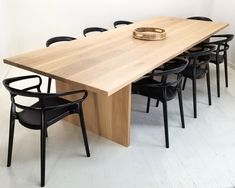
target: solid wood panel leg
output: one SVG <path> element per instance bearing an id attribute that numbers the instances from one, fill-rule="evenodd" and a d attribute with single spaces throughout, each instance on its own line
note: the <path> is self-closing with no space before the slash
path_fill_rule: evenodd
<path id="1" fill-rule="evenodd" d="M 131 107 L 131 85 L 129 85 L 110 96 L 102 95 L 104 94 L 97 94 L 89 91 L 88 97 L 85 101 L 83 106 L 84 114 L 85 121 L 87 129 L 108 139 L 125 146 L 129 146 L 130 142 L 130 129 Z M 62 92 L 79 89 L 84 89 L 84 87 L 78 84 L 69 84 L 58 81 L 56 81 L 57 92 Z M 77 116 L 73 115 L 65 119 L 74 124 L 80 124 Z M 72 99 L 72 97 L 68 99 Z"/>
<path id="2" fill-rule="evenodd" d="M 105 137 L 113 141 L 125 146 L 129 146 L 130 142 L 130 123 L 131 113 L 130 115 L 131 109 L 131 87 L 129 84 L 128 86 L 108 97 L 103 95 L 97 95 L 98 115 L 99 119 L 100 135 Z"/>

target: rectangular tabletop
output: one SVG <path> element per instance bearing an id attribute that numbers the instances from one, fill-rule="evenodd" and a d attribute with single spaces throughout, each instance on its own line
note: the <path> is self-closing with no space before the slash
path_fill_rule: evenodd
<path id="1" fill-rule="evenodd" d="M 111 95 L 118 91 L 148 72 L 209 37 L 225 27 L 229 24 L 224 23 L 200 21 L 169 17 L 158 17 L 147 20 L 138 22 L 131 25 L 111 30 L 88 37 L 84 37 L 73 41 L 23 54 L 4 59 L 5 63 L 47 76 L 68 83 L 77 83 L 85 86 L 88 90 L 101 94 Z M 141 26 L 150 27 L 159 27 L 167 30 L 167 39 L 160 41 L 145 41 L 134 39 L 132 33 L 134 29 Z"/>

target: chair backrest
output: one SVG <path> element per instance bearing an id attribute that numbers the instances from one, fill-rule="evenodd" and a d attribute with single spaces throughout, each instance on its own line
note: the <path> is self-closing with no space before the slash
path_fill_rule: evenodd
<path id="1" fill-rule="evenodd" d="M 67 36 L 56 36 L 58 37 L 53 37 L 47 40 L 46 45 L 46 47 L 48 47 L 54 43 L 58 42 L 62 42 L 67 41 L 76 40 L 76 38 Z"/>
<path id="2" fill-rule="evenodd" d="M 223 34 L 219 35 L 215 35 L 211 36 L 211 40 L 208 44 L 216 45 L 216 49 L 215 51 L 218 56 L 221 53 L 226 53 L 226 52 L 229 48 L 229 44 L 228 44 L 232 39 L 233 41 L 234 35 L 232 34 Z"/>
<path id="3" fill-rule="evenodd" d="M 103 32 L 107 31 L 107 29 L 99 27 L 89 27 L 83 30 L 83 34 L 86 38 L 87 34 L 87 33 L 94 32 Z"/>
<path id="4" fill-rule="evenodd" d="M 47 40 L 46 45 L 46 47 L 50 47 L 49 46 L 55 43 L 69 41 L 75 40 L 76 38 L 68 36 L 55 36 L 57 37 L 53 37 Z M 47 92 L 50 93 L 51 87 L 51 80 L 53 79 L 49 78 L 48 79 L 48 83 Z"/>
<path id="5" fill-rule="evenodd" d="M 202 56 L 206 56 L 211 54 L 215 48 L 215 45 L 204 44 L 200 44 L 198 45 L 197 45 L 187 51 L 183 53 L 183 56 L 191 58 L 197 58 Z"/>
<path id="6" fill-rule="evenodd" d="M 49 47 L 51 44 L 59 42 L 67 41 L 71 41 L 76 39 L 76 38 L 68 36 L 58 36 L 56 37 L 55 37 L 48 39 L 46 43 L 46 47 Z"/>
<path id="7" fill-rule="evenodd" d="M 145 77 L 154 77 L 156 80 L 158 76 L 160 79 L 159 83 L 153 84 L 145 84 L 146 87 L 163 87 L 165 88 L 170 86 L 179 87 L 177 86 L 181 85 L 182 77 L 181 72 L 186 68 L 188 64 L 188 60 L 184 58 L 178 57 L 179 58 L 175 58 L 169 61 L 162 66 L 156 69 L 151 73 L 145 75 Z M 168 79 L 169 78 L 171 79 Z"/>
<path id="8" fill-rule="evenodd" d="M 205 44 L 204 45 L 200 44 L 196 46 L 183 53 L 182 56 L 183 56 L 189 60 L 189 65 L 187 66 L 194 66 L 194 68 L 196 68 L 202 65 L 208 64 L 210 60 L 211 55 L 215 49 L 216 47 L 215 45 L 211 45 Z"/>
<path id="9" fill-rule="evenodd" d="M 26 109 L 31 110 L 44 110 L 44 101 L 49 98 L 53 98 L 54 97 L 59 96 L 59 94 L 53 93 L 42 93 L 40 89 L 40 88 L 42 84 L 42 80 L 40 76 L 36 75 L 28 75 L 30 76 L 25 76 L 10 78 L 3 80 L 3 84 L 10 94 L 12 103 L 13 106 L 24 110 Z M 27 102 L 29 101 L 24 100 L 25 97 L 38 100 L 36 101 L 40 101 L 39 106 L 30 106 L 32 105 Z M 21 83 L 24 82 L 26 81 L 28 82 L 23 84 Z M 31 86 L 28 86 L 29 82 Z M 18 88 L 20 84 L 21 88 Z M 11 86 L 13 85 L 18 85 L 16 86 Z M 36 90 L 37 91 L 32 91 L 32 90 Z M 27 84 L 27 86 L 23 86 L 26 85 Z M 19 97 L 19 99 L 16 98 Z"/>
<path id="10" fill-rule="evenodd" d="M 201 16 L 195 16 L 191 17 L 186 18 L 188 19 L 196 20 L 207 21 L 212 21 L 210 18 Z"/>
<path id="11" fill-rule="evenodd" d="M 202 16 L 192 16 L 194 17 L 189 17 L 186 19 L 197 20 L 204 21 L 208 21 L 212 22 L 213 20 L 210 19 L 210 18 Z M 202 42 L 206 42 L 206 43 L 210 41 L 210 38 L 209 38 L 204 41 Z"/>
<path id="12" fill-rule="evenodd" d="M 130 21 L 120 20 L 118 20 L 113 23 L 113 24 L 116 29 L 118 27 L 116 26 L 123 25 L 129 25 L 134 23 Z"/>
<path id="13" fill-rule="evenodd" d="M 3 80 L 3 84 L 5 87 L 9 92 L 11 97 L 12 105 L 19 108 L 24 110 L 26 109 L 35 110 L 39 110 L 39 107 L 35 108 L 31 107 L 20 102 L 17 102 L 16 97 L 20 96 L 21 97 L 37 98 L 39 100 L 45 96 L 46 95 L 51 95 L 49 94 L 42 94 L 40 90 L 40 88 L 42 84 L 42 80 L 40 76 L 35 75 L 31 75 L 29 76 L 25 76 L 10 78 Z M 32 83 L 37 82 L 34 84 L 29 85 L 31 86 L 23 86 L 23 88 L 20 89 L 17 87 L 11 85 L 14 84 L 18 83 L 18 86 L 20 83 L 21 87 L 22 87 L 22 83 L 19 81 L 27 81 L 28 79 L 28 82 Z M 30 91 L 33 90 L 36 89 L 36 92 Z"/>
<path id="14" fill-rule="evenodd" d="M 56 109 L 68 107 L 74 105 L 81 104 L 85 99 L 88 95 L 88 92 L 85 90 L 80 90 L 72 91 L 61 93 L 42 93 L 40 89 L 40 88 L 42 84 L 42 80 L 40 76 L 36 75 L 28 75 L 30 76 L 25 76 L 10 78 L 3 80 L 3 84 L 9 92 L 11 97 L 12 105 L 14 108 L 17 107 L 20 109 L 36 110 L 43 111 Z M 50 100 L 53 100 L 53 98 L 56 98 L 74 95 L 80 95 L 78 100 L 73 101 L 69 101 L 63 104 L 59 103 L 58 104 L 50 103 Z M 30 104 L 30 106 L 27 101 L 25 106 L 25 100 L 18 102 L 19 100 L 16 100 L 16 97 L 25 97 L 35 99 L 40 102 L 35 106 Z M 28 85 L 28 82 L 30 82 L 30 86 L 24 86 L 22 88 L 22 83 L 20 84 L 21 86 L 20 90 L 19 88 L 19 83 L 17 83 L 21 81 L 28 81 L 27 84 Z M 11 86 L 13 85 L 17 84 L 16 85 L 18 86 Z M 35 91 L 31 91 L 35 89 L 37 90 Z M 49 100 L 49 105 L 48 103 Z"/>

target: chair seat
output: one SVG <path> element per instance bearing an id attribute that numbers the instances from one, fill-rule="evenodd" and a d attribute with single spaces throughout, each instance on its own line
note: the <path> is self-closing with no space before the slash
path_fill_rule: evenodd
<path id="1" fill-rule="evenodd" d="M 193 74 L 192 70 L 193 72 L 193 67 L 189 65 L 186 69 L 182 72 L 183 76 L 191 79 L 193 78 Z M 205 76 L 207 72 L 207 70 L 203 67 L 201 68 L 197 68 L 196 71 L 196 79 L 199 79 Z"/>
<path id="2" fill-rule="evenodd" d="M 26 109 L 19 113 L 18 114 L 18 119 L 21 124 L 26 127 L 32 129 L 41 129 L 41 112 L 38 110 L 34 110 Z M 75 113 L 75 106 L 72 106 L 68 107 L 62 108 L 46 111 L 45 115 L 46 121 L 46 125 L 47 127 L 51 125 L 64 117 L 70 114 Z M 57 97 L 58 98 L 54 98 L 46 99 L 45 102 L 45 106 L 52 106 L 65 104 L 69 103 L 69 101 L 65 99 Z M 34 104 L 33 103 L 32 107 L 40 107 L 39 102 L 38 102 Z"/>
<path id="3" fill-rule="evenodd" d="M 155 80 L 151 77 L 146 77 L 148 78 L 144 78 L 138 81 L 133 83 L 132 86 L 132 92 L 133 94 L 137 94 L 141 95 L 155 99 L 159 99 L 160 100 L 164 98 L 164 93 L 163 95 L 164 89 L 164 87 L 145 87 L 142 85 L 147 84 L 159 84 L 161 83 Z M 167 86 L 166 89 L 166 97 L 167 101 L 171 100 L 172 99 L 176 96 L 176 87 L 172 86 Z M 138 87 L 138 85 L 141 85 L 141 87 Z"/>
<path id="4" fill-rule="evenodd" d="M 216 63 L 220 64 L 223 63 L 224 60 L 223 55 L 218 55 L 218 61 L 216 61 L 216 54 L 213 53 L 211 56 L 211 58 L 210 62 L 213 62 L 211 63 L 218 64 Z"/>

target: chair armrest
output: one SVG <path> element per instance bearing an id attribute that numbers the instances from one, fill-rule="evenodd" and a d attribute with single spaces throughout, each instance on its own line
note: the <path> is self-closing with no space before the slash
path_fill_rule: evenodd
<path id="1" fill-rule="evenodd" d="M 63 108 L 68 107 L 74 105 L 80 104 L 86 99 L 88 95 L 88 91 L 86 90 L 74 90 L 76 91 L 65 92 L 63 93 L 49 94 L 43 98 L 46 99 L 58 97 L 64 97 L 80 93 L 84 93 L 84 95 L 80 98 L 76 100 L 72 101 L 67 101 L 69 102 L 65 104 L 61 104 L 52 106 L 48 106 L 43 108 L 45 110 L 49 110 Z"/>
<path id="2" fill-rule="evenodd" d="M 218 45 L 224 43 L 226 43 L 230 41 L 234 38 L 234 35 L 232 34 L 222 34 L 218 35 L 214 35 L 209 38 L 214 39 L 212 38 L 218 39 L 207 43 L 205 44 L 214 44 Z"/>
<path id="3" fill-rule="evenodd" d="M 88 91 L 86 90 L 76 90 L 67 92 L 61 93 L 52 94 L 55 95 L 53 96 L 60 97 L 67 96 L 76 94 L 80 93 L 84 93 L 83 97 L 80 99 L 78 100 L 84 100 L 88 95 Z M 47 96 L 50 97 L 50 96 L 51 95 Z"/>
<path id="4" fill-rule="evenodd" d="M 141 83 L 135 82 L 137 83 L 133 82 L 132 85 L 135 87 L 140 87 L 138 88 L 145 87 L 164 87 L 164 84 L 161 82 L 157 82 L 156 80 L 156 83 Z"/>

